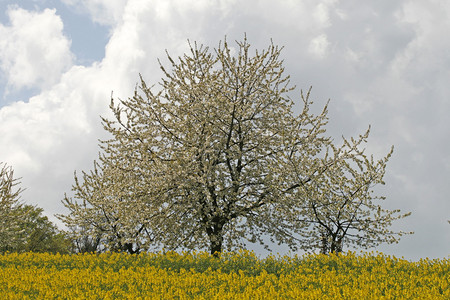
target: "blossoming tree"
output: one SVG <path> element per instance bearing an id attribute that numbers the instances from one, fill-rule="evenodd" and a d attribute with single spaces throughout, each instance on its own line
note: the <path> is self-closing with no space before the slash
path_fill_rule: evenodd
<path id="1" fill-rule="evenodd" d="M 331 179 L 340 167 L 364 155 L 358 148 L 364 137 L 349 142 L 341 147 L 334 147 L 331 138 L 324 135 L 327 122 L 327 106 L 318 114 L 312 113 L 309 93 L 300 93 L 301 106 L 299 113 L 294 113 L 294 103 L 289 96 L 294 90 L 284 72 L 283 62 L 280 58 L 281 48 L 271 44 L 267 49 L 250 54 L 250 43 L 245 39 L 234 49 L 225 41 L 212 51 L 207 47 L 190 43 L 190 52 L 176 59 L 168 55 L 169 66 L 160 65 L 164 75 L 159 88 L 149 87 L 141 77 L 140 86 L 132 97 L 117 104 L 111 99 L 112 119 L 103 118 L 104 128 L 112 135 L 112 139 L 101 142 L 102 153 L 95 171 L 83 174 L 83 184 L 76 180 L 74 197 L 66 197 L 63 202 L 70 211 L 69 215 L 59 217 L 69 226 L 83 225 L 116 241 L 129 252 L 159 246 L 168 249 L 208 249 L 212 254 L 244 246 L 246 241 L 267 245 L 265 237 L 293 248 L 304 247 L 304 236 L 311 226 L 303 220 L 310 217 L 310 197 L 320 197 L 309 188 L 321 184 L 320 192 L 332 193 L 335 186 L 345 188 L 345 180 L 342 176 L 328 187 L 324 178 Z M 327 209 L 335 210 L 332 204 Z"/>

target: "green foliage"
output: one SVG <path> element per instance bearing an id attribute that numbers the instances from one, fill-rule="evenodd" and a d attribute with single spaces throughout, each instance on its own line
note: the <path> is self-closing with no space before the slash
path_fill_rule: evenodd
<path id="1" fill-rule="evenodd" d="M 42 215 L 43 209 L 31 205 L 27 205 L 20 202 L 20 195 L 23 189 L 19 187 L 20 181 L 14 178 L 14 173 L 12 168 L 0 163 L 1 168 L 0 171 L 0 252 L 26 252 L 31 251 L 36 252 L 69 253 L 72 247 L 71 242 L 63 232 L 59 231 L 55 225 L 49 221 L 46 216 Z"/>
<path id="2" fill-rule="evenodd" d="M 43 215 L 43 210 L 44 209 L 29 205 L 24 205 L 16 209 L 20 215 L 22 215 L 20 227 L 21 229 L 20 233 L 22 242 L 15 246 L 8 249 L 8 251 L 21 252 L 26 252 L 30 251 L 34 252 L 69 253 L 72 251 L 72 242 L 65 233 L 59 230 L 53 223 L 49 221 L 47 217 Z"/>

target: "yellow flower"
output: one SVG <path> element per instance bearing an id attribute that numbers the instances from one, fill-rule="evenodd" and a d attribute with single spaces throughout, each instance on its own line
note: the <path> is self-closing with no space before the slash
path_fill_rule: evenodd
<path id="1" fill-rule="evenodd" d="M 311 255 L 300 257 L 279 257 L 271 256 L 265 259 L 258 259 L 253 252 L 243 251 L 236 253 L 225 253 L 218 262 L 205 253 L 188 253 L 144 254 L 136 256 L 117 253 L 70 255 L 28 253 L 0 255 L 0 293 L 3 299 L 50 299 L 73 298 L 106 299 L 294 299 L 353 299 L 357 298 L 388 299 L 402 298 L 419 299 L 450 299 L 450 259 L 433 260 L 425 259 L 415 263 L 377 253 L 360 254 L 350 253 L 339 255 Z"/>

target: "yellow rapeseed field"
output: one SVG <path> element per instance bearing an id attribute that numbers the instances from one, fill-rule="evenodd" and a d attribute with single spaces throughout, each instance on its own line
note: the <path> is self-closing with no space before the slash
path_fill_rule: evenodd
<path id="1" fill-rule="evenodd" d="M 69 255 L 28 253 L 19 254 L 15 253 L 0 255 L 0 291 L 1 299 L 450 299 L 450 259 L 435 260 L 425 259 L 415 262 L 384 255 L 380 253 L 364 253 L 358 254 L 351 252 L 339 255 L 275 256 L 260 259 L 252 252 L 243 251 L 236 253 L 224 253 L 217 259 L 205 253 L 149 253 L 134 255 L 115 253 Z"/>

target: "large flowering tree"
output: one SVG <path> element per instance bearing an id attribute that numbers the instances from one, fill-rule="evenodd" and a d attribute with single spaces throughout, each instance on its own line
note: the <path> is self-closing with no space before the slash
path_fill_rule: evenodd
<path id="1" fill-rule="evenodd" d="M 332 176 L 345 163 L 365 156 L 358 148 L 364 137 L 348 142 L 340 147 L 333 146 L 331 139 L 324 135 L 327 121 L 327 106 L 318 114 L 311 113 L 309 93 L 300 93 L 302 107 L 299 113 L 294 112 L 294 102 L 288 97 L 293 90 L 286 75 L 280 55 L 281 49 L 272 44 L 265 50 L 250 54 L 250 45 L 245 38 L 234 50 L 226 41 L 212 51 L 207 47 L 190 44 L 190 53 L 176 59 L 168 55 L 169 66 L 161 66 L 164 76 L 158 89 L 148 87 L 141 76 L 140 87 L 130 99 L 111 104 L 114 120 L 103 118 L 104 127 L 113 137 L 101 143 L 102 153 L 94 171 L 83 173 L 83 181 L 76 180 L 74 197 L 66 197 L 63 202 L 70 211 L 69 215 L 60 217 L 68 226 L 86 228 L 105 239 L 105 245 L 134 253 L 152 246 L 168 249 L 208 249 L 212 253 L 244 246 L 245 241 L 265 243 L 265 236 L 294 248 L 306 246 L 304 237 L 312 225 L 304 220 L 311 217 L 310 198 L 319 196 L 308 187 L 316 187 L 327 194 L 334 189 L 326 186 L 326 178 Z M 338 183 L 344 187 L 347 179 L 341 176 Z M 323 205 L 327 205 L 323 198 L 316 198 Z M 330 204 L 329 209 L 335 214 L 335 210 Z"/>

